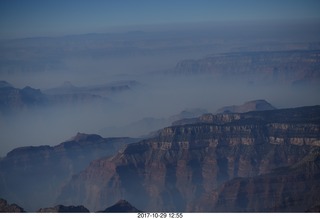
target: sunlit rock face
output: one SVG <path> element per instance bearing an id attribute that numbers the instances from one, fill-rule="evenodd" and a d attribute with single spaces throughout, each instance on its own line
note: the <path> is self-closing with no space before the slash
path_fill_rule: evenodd
<path id="1" fill-rule="evenodd" d="M 112 157 L 93 161 L 86 170 L 75 176 L 63 189 L 58 201 L 65 204 L 83 204 L 91 210 L 98 210 L 114 203 L 120 199 L 125 199 L 142 211 L 206 211 L 210 212 L 219 211 L 293 211 L 296 205 L 300 205 L 308 193 L 318 192 L 319 173 L 317 168 L 320 134 L 320 106 L 290 109 L 253 112 L 241 114 L 223 114 L 217 115 L 207 114 L 188 124 L 178 125 L 162 129 L 156 137 L 128 145 L 125 149 Z M 295 210 L 299 211 L 310 209 L 317 204 L 316 199 L 311 199 Z M 262 191 L 264 195 L 261 199 L 256 198 Z M 287 168 L 287 171 L 279 171 L 278 168 Z M 307 172 L 301 175 L 301 168 Z M 304 178 L 307 184 L 302 186 Z M 243 196 L 247 201 L 244 205 Z M 276 200 L 271 198 L 276 196 Z"/>

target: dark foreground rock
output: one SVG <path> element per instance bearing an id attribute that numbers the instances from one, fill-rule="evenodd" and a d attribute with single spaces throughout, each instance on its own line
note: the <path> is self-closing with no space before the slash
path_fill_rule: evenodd
<path id="1" fill-rule="evenodd" d="M 8 204 L 6 200 L 0 198 L 0 212 L 5 213 L 20 213 L 25 212 L 24 209 L 19 206 L 15 204 Z"/>
<path id="2" fill-rule="evenodd" d="M 102 211 L 98 211 L 98 212 L 103 213 L 128 213 L 141 212 L 141 211 L 137 209 L 128 202 L 129 201 L 124 200 L 120 200 L 115 204 L 109 207 Z"/>
<path id="3" fill-rule="evenodd" d="M 73 175 L 79 172 L 87 167 L 91 161 L 106 156 L 111 156 L 115 154 L 127 144 L 137 141 L 137 139 L 127 138 L 104 138 L 95 134 L 90 134 L 78 133 L 76 136 L 56 146 L 32 146 L 16 148 L 8 153 L 7 156 L 0 160 L 0 197 L 13 201 L 22 206 L 28 211 L 35 211 L 40 208 L 46 206 L 52 206 L 57 203 L 55 201 L 60 192 L 61 187 L 70 180 Z"/>
<path id="4" fill-rule="evenodd" d="M 89 213 L 89 210 L 87 209 L 83 206 L 71 206 L 57 205 L 57 206 L 46 208 L 42 208 L 38 210 L 38 212 L 43 213 Z"/>

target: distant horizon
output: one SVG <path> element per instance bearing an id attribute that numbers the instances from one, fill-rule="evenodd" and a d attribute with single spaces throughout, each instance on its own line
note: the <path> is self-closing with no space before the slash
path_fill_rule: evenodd
<path id="1" fill-rule="evenodd" d="M 31 0 L 27 1 L 15 0 L 5 0 L 0 2 L 0 39 L 7 39 L 31 37 L 46 36 L 55 36 L 90 33 L 110 31 L 142 26 L 165 26 L 172 24 L 184 24 L 193 23 L 246 21 L 261 22 L 267 21 L 275 22 L 283 20 L 293 22 L 311 20 L 320 21 L 320 1 L 314 0 L 283 0 L 279 1 L 275 0 L 265 1 L 247 0 L 239 1 L 233 0 L 227 1 L 211 0 L 188 0 L 182 1 L 176 0 L 150 1 L 144 0 L 138 1 L 130 1 L 126 0 L 120 1 L 107 0 L 107 1 L 94 0 L 90 1 L 82 0 L 58 0 L 54 1 L 42 0 Z"/>
<path id="2" fill-rule="evenodd" d="M 12 37 L 3 37 L 0 33 L 0 41 L 15 40 L 27 39 L 46 38 L 60 38 L 74 36 L 91 35 L 118 34 L 143 33 L 152 33 L 175 32 L 179 32 L 190 31 L 195 29 L 201 31 L 214 31 L 207 28 L 230 28 L 234 27 L 239 28 L 243 27 L 248 28 L 257 27 L 257 30 L 273 27 L 283 27 L 287 26 L 291 28 L 294 27 L 299 27 L 312 29 L 315 32 L 320 33 L 320 20 L 313 19 L 299 20 L 294 21 L 282 19 L 283 20 L 261 20 L 257 21 L 247 20 L 237 21 L 239 20 L 227 21 L 208 21 L 192 22 L 162 23 L 151 25 L 125 25 L 113 27 L 107 27 L 104 29 L 93 31 L 89 31 L 62 33 L 52 33 L 33 35 L 23 35 Z"/>

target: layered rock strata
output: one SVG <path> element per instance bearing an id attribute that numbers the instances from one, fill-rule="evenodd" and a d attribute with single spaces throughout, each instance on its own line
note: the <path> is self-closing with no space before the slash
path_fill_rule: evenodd
<path id="1" fill-rule="evenodd" d="M 221 209 L 214 200 L 219 200 L 219 195 L 224 196 L 221 187 L 226 183 L 237 178 L 247 179 L 272 173 L 274 169 L 282 167 L 293 167 L 307 157 L 312 155 L 320 150 L 320 106 L 290 109 L 253 112 L 242 114 L 222 114 L 218 115 L 206 114 L 190 124 L 178 125 L 162 129 L 156 137 L 128 145 L 125 149 L 113 157 L 97 160 L 91 163 L 87 169 L 74 177 L 64 188 L 59 198 L 59 202 L 65 203 L 82 204 L 93 210 L 102 209 L 105 205 L 110 205 L 120 199 L 125 199 L 143 211 L 213 211 Z M 278 210 L 289 211 L 293 208 L 269 208 L 260 203 L 254 211 Z M 297 190 L 297 194 L 303 201 L 305 192 L 309 191 L 312 187 L 305 186 L 305 189 Z M 208 197 L 213 202 L 204 202 L 206 194 L 214 194 Z M 279 186 L 284 186 L 285 180 L 279 180 Z M 279 196 L 284 192 L 289 190 L 279 190 Z M 269 197 L 275 195 L 270 189 Z M 253 209 L 250 208 L 240 208 L 244 211 Z M 262 187 L 257 186 L 257 189 L 266 189 Z M 294 186 L 299 186 L 294 180 Z"/>

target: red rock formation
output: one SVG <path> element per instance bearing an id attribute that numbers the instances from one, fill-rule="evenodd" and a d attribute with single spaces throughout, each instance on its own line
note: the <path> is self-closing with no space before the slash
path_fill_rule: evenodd
<path id="1" fill-rule="evenodd" d="M 247 178 L 270 173 L 276 168 L 294 165 L 320 148 L 320 125 L 319 120 L 320 106 L 312 107 L 226 115 L 207 115 L 199 119 L 200 123 L 169 127 L 162 130 L 157 137 L 128 145 L 122 152 L 111 158 L 96 160 L 83 172 L 73 177 L 69 184 L 64 188 L 59 200 L 63 203 L 68 204 L 73 203 L 82 204 L 96 211 L 121 199 L 125 199 L 143 211 L 195 211 L 200 210 L 215 211 L 214 204 L 203 208 L 199 205 L 206 195 L 215 205 L 214 200 L 219 200 L 220 194 L 220 186 L 238 177 Z M 236 195 L 241 185 L 239 183 L 230 188 L 230 194 Z M 261 203 L 255 210 L 264 210 Z M 286 182 L 279 180 L 281 187 Z M 255 187 L 248 187 L 248 192 Z"/>

